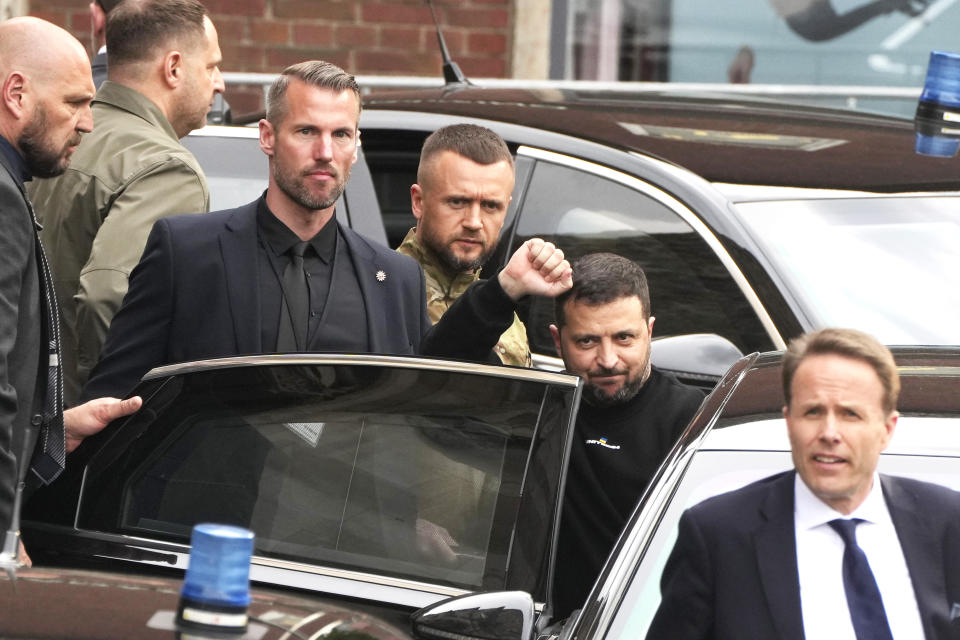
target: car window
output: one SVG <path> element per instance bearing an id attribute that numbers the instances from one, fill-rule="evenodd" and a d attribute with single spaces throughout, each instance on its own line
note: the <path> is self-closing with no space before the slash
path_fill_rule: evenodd
<path id="1" fill-rule="evenodd" d="M 197 159 L 203 169 L 209 186 L 211 202 L 211 211 L 237 207 L 253 201 L 260 197 L 267 186 L 268 178 L 268 165 L 267 158 L 260 150 L 255 128 L 249 132 L 243 131 L 226 135 L 201 135 L 196 133 L 183 138 L 183 143 Z"/>
<path id="2" fill-rule="evenodd" d="M 396 367 L 297 365 L 234 368 L 194 373 L 170 379 L 148 402 L 140 418 L 123 427 L 89 465 L 78 521 L 81 527 L 162 540 L 187 542 L 194 523 L 212 521 L 249 527 L 256 533 L 256 555 L 365 571 L 472 589 L 524 588 L 534 593 L 549 550 L 560 474 L 576 384 L 568 376 L 562 389 L 534 379 Z M 512 586 L 508 574 L 524 583 Z"/>
<path id="3" fill-rule="evenodd" d="M 536 164 L 520 210 L 515 246 L 533 236 L 545 237 L 560 246 L 570 260 L 591 252 L 612 252 L 631 258 L 642 265 L 649 279 L 652 312 L 656 317 L 655 336 L 665 336 L 698 333 L 715 333 L 728 339 L 744 352 L 770 348 L 769 338 L 743 294 L 712 250 L 690 225 L 666 205 L 650 196 L 613 180 L 572 167 L 541 161 Z M 547 327 L 553 320 L 552 300 L 535 299 L 523 313 L 533 351 L 553 354 L 555 349 Z"/>

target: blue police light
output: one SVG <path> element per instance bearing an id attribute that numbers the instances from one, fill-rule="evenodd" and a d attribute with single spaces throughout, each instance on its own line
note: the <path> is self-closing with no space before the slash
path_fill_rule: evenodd
<path id="1" fill-rule="evenodd" d="M 960 54 L 935 51 L 931 53 L 924 88 L 918 103 L 915 119 L 916 142 L 915 151 L 920 154 L 942 157 L 953 157 L 960 148 Z"/>
<path id="2" fill-rule="evenodd" d="M 191 550 L 188 567 L 182 589 L 177 621 L 181 626 L 211 631 L 242 633 L 247 629 L 247 607 L 250 603 L 249 580 L 250 561 L 253 549 L 254 533 L 241 527 L 213 524 L 199 524 L 194 527 L 191 537 Z"/>

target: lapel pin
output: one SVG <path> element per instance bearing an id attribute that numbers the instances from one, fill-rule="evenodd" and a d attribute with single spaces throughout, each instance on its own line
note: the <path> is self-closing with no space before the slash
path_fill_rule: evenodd
<path id="1" fill-rule="evenodd" d="M 384 282 L 386 280 L 387 276 L 386 272 L 382 270 L 378 270 L 375 275 L 376 279 L 380 282 Z"/>

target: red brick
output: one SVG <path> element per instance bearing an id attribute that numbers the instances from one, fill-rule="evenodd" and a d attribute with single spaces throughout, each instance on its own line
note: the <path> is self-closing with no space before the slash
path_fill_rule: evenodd
<path id="1" fill-rule="evenodd" d="M 264 69 L 266 61 L 265 48 L 261 45 L 240 44 L 231 42 L 220 41 L 223 61 L 219 68 L 224 71 L 258 71 Z"/>
<path id="2" fill-rule="evenodd" d="M 67 12 L 63 11 L 44 8 L 45 9 L 35 9 L 30 11 L 29 15 L 46 20 L 62 27 L 67 28 L 68 22 Z"/>
<path id="3" fill-rule="evenodd" d="M 361 11 L 362 21 L 367 23 L 388 24 L 433 24 L 429 8 L 423 5 L 407 5 L 394 3 L 372 2 L 363 5 Z"/>
<path id="4" fill-rule="evenodd" d="M 356 0 L 274 0 L 274 16 L 278 18 L 304 18 L 329 21 L 353 21 L 355 17 L 355 10 Z"/>
<path id="5" fill-rule="evenodd" d="M 290 27 L 289 23 L 285 21 L 281 22 L 264 20 L 254 20 L 249 25 L 249 36 L 252 41 L 265 44 L 290 44 Z"/>
<path id="6" fill-rule="evenodd" d="M 77 36 L 85 45 L 89 39 L 91 30 L 91 23 L 89 11 L 73 11 L 69 17 L 69 30 L 75 34 L 84 34 L 81 36 Z"/>
<path id="7" fill-rule="evenodd" d="M 275 48 L 267 50 L 267 64 L 269 68 L 277 72 L 290 65 L 309 60 L 321 59 L 337 65 L 353 73 L 348 64 L 348 52 L 340 50 L 322 49 L 288 48 Z"/>
<path id="8" fill-rule="evenodd" d="M 241 118 L 248 119 L 253 115 L 258 115 L 264 110 L 263 95 L 263 91 L 259 86 L 241 85 L 231 85 L 224 96 L 230 105 L 232 115 L 235 120 Z"/>
<path id="9" fill-rule="evenodd" d="M 223 17 L 216 20 L 215 24 L 220 44 L 229 43 L 238 44 L 248 39 L 248 34 L 247 27 L 249 20 L 245 18 L 231 18 Z"/>
<path id="10" fill-rule="evenodd" d="M 356 69 L 352 71 L 357 74 L 365 74 L 374 75 L 394 73 L 399 74 L 437 76 L 441 73 L 441 60 L 438 54 L 428 53 L 359 51 L 354 53 L 357 60 Z"/>
<path id="11" fill-rule="evenodd" d="M 498 78 L 505 77 L 506 73 L 506 64 L 505 60 L 498 58 L 462 58 L 457 61 L 466 76 L 476 78 Z"/>
<path id="12" fill-rule="evenodd" d="M 484 5 L 497 6 L 510 7 L 510 0 L 471 0 L 471 3 L 475 5 Z M 517 0 L 518 2 L 523 0 Z"/>
<path id="13" fill-rule="evenodd" d="M 392 26 L 383 26 L 380 30 L 380 36 L 381 48 L 386 49 L 423 50 L 423 45 L 422 30 L 418 27 Z"/>
<path id="14" fill-rule="evenodd" d="M 453 25 L 477 28 L 478 27 L 504 28 L 509 25 L 509 11 L 503 9 L 485 8 L 479 9 L 449 8 L 444 11 L 446 22 Z"/>
<path id="15" fill-rule="evenodd" d="M 43 5 L 44 9 L 48 11 L 52 9 L 63 9 L 69 11 L 83 7 L 85 11 L 88 3 L 77 0 L 43 0 L 43 2 L 32 2 L 27 4 L 32 5 Z M 36 16 L 38 12 L 30 11 L 30 15 Z"/>
<path id="16" fill-rule="evenodd" d="M 442 27 L 444 39 L 452 56 L 464 54 L 467 52 L 466 46 L 467 42 L 467 30 L 455 29 L 448 27 Z M 425 34 L 425 39 L 424 48 L 429 51 L 435 50 L 439 52 L 439 46 L 435 31 L 431 27 Z"/>
<path id="17" fill-rule="evenodd" d="M 494 33 L 470 33 L 468 36 L 468 49 L 471 54 L 485 54 L 489 55 L 506 53 L 507 47 L 507 39 L 505 35 Z"/>
<path id="18" fill-rule="evenodd" d="M 315 25 L 294 23 L 293 28 L 293 43 L 298 46 L 309 47 L 327 47 L 332 46 L 334 39 L 332 25 L 320 24 Z"/>
<path id="19" fill-rule="evenodd" d="M 343 47 L 372 47 L 378 45 L 378 36 L 377 29 L 371 26 L 349 25 L 338 25 L 336 29 L 336 36 L 335 41 L 338 46 Z"/>
<path id="20" fill-rule="evenodd" d="M 266 11 L 266 0 L 204 0 L 204 5 L 210 13 L 213 19 L 214 24 L 217 24 L 217 20 L 218 16 L 248 16 L 263 17 Z"/>

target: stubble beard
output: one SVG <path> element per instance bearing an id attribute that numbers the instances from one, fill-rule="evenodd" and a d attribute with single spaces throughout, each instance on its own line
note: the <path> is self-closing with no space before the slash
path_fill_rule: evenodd
<path id="1" fill-rule="evenodd" d="M 302 172 L 296 176 L 284 171 L 279 165 L 275 163 L 273 174 L 274 180 L 278 188 L 292 200 L 305 209 L 315 211 L 323 210 L 333 206 L 343 193 L 347 176 L 344 176 L 342 180 L 337 180 L 331 192 L 325 197 L 314 195 L 307 187 L 304 181 L 308 172 Z M 335 179 L 340 177 L 335 175 Z"/>
<path id="2" fill-rule="evenodd" d="M 428 231 L 423 238 L 423 244 L 436 254 L 445 268 L 451 273 L 458 273 L 477 270 L 484 265 L 497 247 L 496 241 L 491 247 L 483 247 L 480 254 L 474 258 L 470 259 L 459 257 L 452 248 L 453 241 L 446 244 Z"/>
<path id="3" fill-rule="evenodd" d="M 50 178 L 58 176 L 64 173 L 69 164 L 68 148 L 79 144 L 81 137 L 76 131 L 59 150 L 52 149 L 49 139 L 45 138 L 47 123 L 46 113 L 42 106 L 38 106 L 31 120 L 24 128 L 17 140 L 17 144 L 23 156 L 28 169 L 32 176 L 39 178 Z"/>
<path id="4" fill-rule="evenodd" d="M 608 408 L 626 403 L 635 398 L 649 378 L 650 370 L 649 354 L 646 364 L 641 374 L 635 378 L 629 379 L 618 389 L 610 395 L 598 387 L 589 383 L 584 386 L 583 393 L 584 399 L 593 406 L 601 408 Z M 626 372 L 612 370 L 596 370 L 588 375 L 618 375 Z"/>

